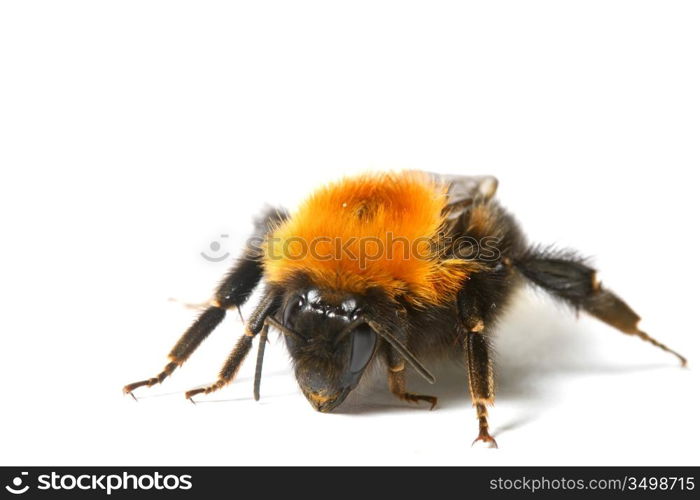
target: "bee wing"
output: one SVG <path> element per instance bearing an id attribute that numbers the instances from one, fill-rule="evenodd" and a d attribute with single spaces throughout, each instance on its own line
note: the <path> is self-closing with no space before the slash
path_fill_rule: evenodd
<path id="1" fill-rule="evenodd" d="M 432 178 L 441 183 L 447 185 L 447 202 L 444 210 L 447 214 L 447 220 L 459 217 L 476 199 L 489 200 L 495 195 L 498 185 L 498 181 L 496 177 L 487 175 L 481 176 L 470 176 L 448 175 L 429 173 Z"/>

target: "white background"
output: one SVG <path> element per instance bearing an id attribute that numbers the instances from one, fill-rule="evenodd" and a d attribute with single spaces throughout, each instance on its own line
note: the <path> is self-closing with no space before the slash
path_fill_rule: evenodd
<path id="1" fill-rule="evenodd" d="M 697 464 L 698 460 L 698 203 L 697 170 L 700 165 L 700 12 L 696 1 L 366 2 L 139 2 L 3 2 L 0 8 L 0 308 L 0 464 L 38 464 Z M 189 362 L 161 387 L 138 391 L 139 403 L 121 395 L 123 384 L 156 374 L 166 362 L 166 354 L 196 314 L 166 299 L 205 301 L 231 261 L 210 264 L 199 255 L 218 239 L 222 252 L 236 252 L 264 203 L 291 206 L 321 182 L 358 171 L 401 168 L 499 176 L 501 201 L 516 213 L 532 240 L 576 248 L 595 257 L 603 280 L 644 316 L 644 329 L 689 357 L 690 369 L 680 369 L 673 357 L 584 316 L 579 319 L 541 295 L 526 291 L 503 322 L 498 339 L 498 396 L 490 418 L 500 450 L 471 448 L 477 427 L 460 367 L 440 371 L 440 386 L 427 388 L 442 399 L 433 413 L 392 399 L 379 372 L 336 414 L 316 414 L 297 389 L 282 342 L 269 346 L 260 403 L 253 402 L 250 359 L 234 384 L 191 405 L 182 391 L 212 381 L 243 326 L 232 313 Z"/>

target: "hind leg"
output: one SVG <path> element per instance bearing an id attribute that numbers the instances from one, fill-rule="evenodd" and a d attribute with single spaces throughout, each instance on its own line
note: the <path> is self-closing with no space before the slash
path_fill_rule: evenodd
<path id="1" fill-rule="evenodd" d="M 598 286 L 598 290 L 593 292 L 588 298 L 583 306 L 586 311 L 593 316 L 627 334 L 634 335 L 677 357 L 683 366 L 687 366 L 687 359 L 683 356 L 647 334 L 638 328 L 638 324 L 641 319 L 624 301 L 611 292 Z"/>
<path id="2" fill-rule="evenodd" d="M 601 286 L 596 277 L 596 271 L 589 267 L 580 259 L 566 255 L 551 255 L 533 253 L 517 261 L 515 265 L 524 276 L 553 295 L 569 303 L 578 309 L 582 309 L 604 322 L 627 334 L 636 336 L 677 357 L 684 367 L 687 363 L 686 358 L 637 328 L 641 318 L 621 299 Z"/>

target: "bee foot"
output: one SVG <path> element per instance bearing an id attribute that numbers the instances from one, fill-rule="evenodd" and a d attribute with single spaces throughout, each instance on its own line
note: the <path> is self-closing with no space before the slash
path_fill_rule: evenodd
<path id="1" fill-rule="evenodd" d="M 191 398 L 197 394 L 206 393 L 206 388 L 199 388 L 191 390 L 190 390 L 185 393 L 185 398 L 187 399 L 195 405 L 195 401 Z"/>
<path id="2" fill-rule="evenodd" d="M 472 446 L 473 446 L 478 442 L 484 443 L 486 448 L 498 448 L 496 441 L 487 431 L 481 431 L 478 437 L 473 441 Z"/>
<path id="3" fill-rule="evenodd" d="M 430 403 L 430 410 L 433 410 L 437 404 L 437 398 L 433 396 L 412 394 L 410 393 L 405 393 L 399 396 L 406 401 L 414 403 L 419 403 L 420 401 L 424 401 Z"/>

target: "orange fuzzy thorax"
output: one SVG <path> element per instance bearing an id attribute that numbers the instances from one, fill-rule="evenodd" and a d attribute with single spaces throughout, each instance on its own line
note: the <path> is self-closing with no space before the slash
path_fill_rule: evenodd
<path id="1" fill-rule="evenodd" d="M 361 294 L 372 287 L 379 287 L 396 299 L 401 295 L 414 304 L 436 304 L 452 298 L 476 263 L 456 259 L 440 260 L 435 247 L 444 224 L 443 209 L 446 203 L 446 187 L 426 174 L 415 172 L 369 174 L 342 180 L 320 188 L 306 200 L 292 217 L 273 230 L 265 247 L 264 268 L 268 282 L 281 284 L 299 272 L 305 273 L 318 287 Z"/>

